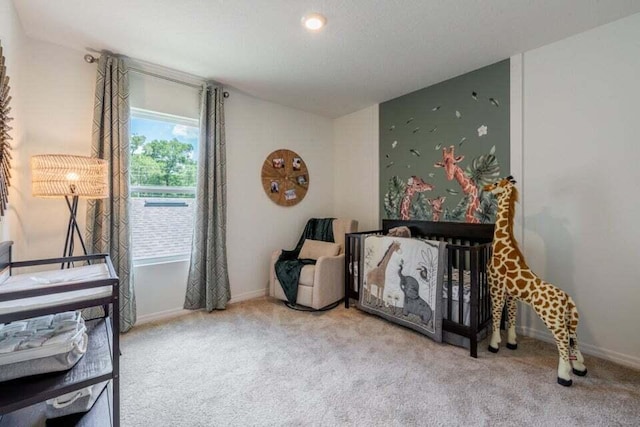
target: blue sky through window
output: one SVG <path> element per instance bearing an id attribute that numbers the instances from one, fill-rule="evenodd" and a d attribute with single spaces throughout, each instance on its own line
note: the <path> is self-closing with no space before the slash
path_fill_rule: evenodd
<path id="1" fill-rule="evenodd" d="M 193 160 L 197 159 L 199 130 L 198 127 L 162 120 L 157 120 L 134 116 L 131 119 L 131 126 L 130 131 L 131 135 L 145 135 L 147 143 L 154 140 L 170 140 L 174 138 L 181 142 L 191 144 L 193 148 Z"/>

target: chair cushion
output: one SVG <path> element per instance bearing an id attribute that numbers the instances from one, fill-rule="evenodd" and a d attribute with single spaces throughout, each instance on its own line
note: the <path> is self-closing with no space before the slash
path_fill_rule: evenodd
<path id="1" fill-rule="evenodd" d="M 298 256 L 299 259 L 311 259 L 316 260 L 323 256 L 337 256 L 340 250 L 340 245 L 336 243 L 327 242 L 308 239 L 307 238 L 304 242 L 302 247 Z"/>
<path id="2" fill-rule="evenodd" d="M 299 281 L 299 285 L 310 286 L 314 286 L 315 269 L 315 265 L 305 265 L 302 269 L 300 274 Z M 300 291 L 300 288 L 297 289 Z"/>

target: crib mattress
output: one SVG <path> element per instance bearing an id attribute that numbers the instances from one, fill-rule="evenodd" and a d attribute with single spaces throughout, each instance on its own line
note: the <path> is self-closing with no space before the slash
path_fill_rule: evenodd
<path id="1" fill-rule="evenodd" d="M 470 301 L 470 296 L 471 284 L 470 271 L 464 269 L 463 274 L 463 296 L 464 304 L 468 304 Z M 452 301 L 459 301 L 459 270 L 454 268 L 452 271 Z M 448 300 L 448 288 L 449 282 L 446 273 L 443 282 L 443 298 Z"/>
<path id="2" fill-rule="evenodd" d="M 46 288 L 51 285 L 68 285 L 82 282 L 110 278 L 109 272 L 106 263 L 84 266 L 61 270 L 51 270 L 40 272 L 15 275 L 9 277 L 0 286 L 0 294 L 30 289 Z M 7 314 L 64 304 L 111 296 L 112 286 L 104 286 L 95 288 L 46 295 L 0 302 L 0 314 Z"/>

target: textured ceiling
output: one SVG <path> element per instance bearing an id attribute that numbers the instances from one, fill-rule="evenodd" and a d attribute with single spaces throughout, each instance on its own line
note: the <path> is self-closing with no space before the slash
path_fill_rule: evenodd
<path id="1" fill-rule="evenodd" d="M 106 49 L 138 59 L 219 81 L 259 98 L 331 117 L 337 117 L 421 88 L 522 52 L 640 11 L 640 0 L 319 0 L 63 0 L 20 0 L 14 2 L 26 33 L 31 37 L 80 50 Z M 328 19 L 328 26 L 321 33 L 308 33 L 300 24 L 301 17 L 311 11 L 322 12 Z"/>

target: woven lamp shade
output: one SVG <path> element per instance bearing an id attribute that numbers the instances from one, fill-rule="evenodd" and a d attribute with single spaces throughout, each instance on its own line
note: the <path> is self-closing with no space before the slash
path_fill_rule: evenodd
<path id="1" fill-rule="evenodd" d="M 32 195 L 36 197 L 51 198 L 69 196 L 78 196 L 83 198 L 96 199 L 107 198 L 109 194 L 108 164 L 106 160 L 82 156 L 50 154 L 32 156 L 31 160 L 32 182 Z"/>

